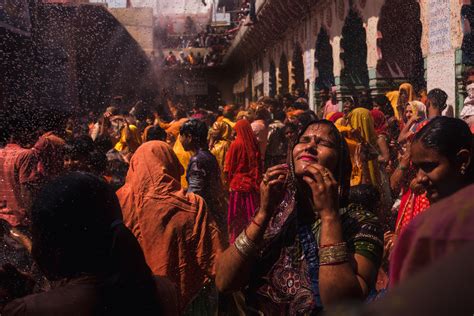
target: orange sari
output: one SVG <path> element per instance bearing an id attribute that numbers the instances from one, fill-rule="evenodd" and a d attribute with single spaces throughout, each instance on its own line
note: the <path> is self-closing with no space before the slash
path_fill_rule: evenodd
<path id="1" fill-rule="evenodd" d="M 226 246 L 216 223 L 207 210 L 206 204 L 202 198 L 192 193 L 185 193 L 180 184 L 180 177 L 184 171 L 176 156 L 170 146 L 160 141 L 151 141 L 141 145 L 132 158 L 125 185 L 117 193 L 122 209 L 125 224 L 137 238 L 144 252 L 146 261 L 155 275 L 165 276 L 175 283 L 179 292 L 180 307 L 182 311 L 195 298 L 206 283 L 214 278 L 216 258 Z"/>

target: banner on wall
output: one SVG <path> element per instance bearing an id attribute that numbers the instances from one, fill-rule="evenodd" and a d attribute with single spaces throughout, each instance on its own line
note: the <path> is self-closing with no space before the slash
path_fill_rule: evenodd
<path id="1" fill-rule="evenodd" d="M 29 9 L 28 5 L 27 0 L 0 0 L 0 27 L 4 28 L 12 32 L 27 36 L 30 36 L 31 30 L 31 23 Z"/>
<path id="2" fill-rule="evenodd" d="M 428 25 L 429 47 L 430 54 L 444 53 L 451 50 L 451 23 L 450 16 L 451 6 L 450 1 L 446 0 L 429 0 L 429 21 Z"/>

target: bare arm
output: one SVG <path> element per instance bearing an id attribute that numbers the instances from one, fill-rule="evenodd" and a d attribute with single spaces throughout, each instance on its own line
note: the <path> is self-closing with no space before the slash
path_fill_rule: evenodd
<path id="1" fill-rule="evenodd" d="M 399 165 L 392 175 L 390 179 L 390 184 L 392 192 L 397 193 L 399 193 L 402 184 L 405 179 L 406 172 L 407 172 L 410 165 L 411 157 L 410 153 L 411 147 L 410 142 L 407 146 L 406 150 L 402 157 L 400 158 Z"/>
<path id="2" fill-rule="evenodd" d="M 255 258 L 247 257 L 247 258 L 241 255 L 234 245 L 232 245 L 224 251 L 219 257 L 216 268 L 216 277 L 215 282 L 219 291 L 224 292 L 228 292 L 237 291 L 248 283 L 248 277 L 255 262 Z M 263 238 L 264 232 L 268 223 L 265 215 L 261 215 L 262 211 L 255 217 L 255 221 L 261 225 L 261 228 L 252 222 L 245 231 L 248 238 L 256 242 L 260 242 Z"/>
<path id="3" fill-rule="evenodd" d="M 269 197 L 282 196 L 282 190 L 288 169 L 287 165 L 279 165 L 268 169 L 266 176 L 269 180 L 266 185 L 263 181 L 260 187 L 261 195 L 261 203 L 260 208 L 254 219 L 257 224 L 253 222 L 249 225 L 245 231 L 248 238 L 258 245 L 262 242 L 265 231 L 271 218 L 273 212 L 278 202 L 273 198 L 271 202 Z M 228 292 L 238 290 L 249 283 L 248 277 L 256 261 L 253 257 L 244 257 L 232 244 L 228 249 L 223 252 L 220 256 L 217 263 L 216 276 L 215 282 L 219 291 L 224 292 Z"/>
<path id="4" fill-rule="evenodd" d="M 366 297 L 370 289 L 370 285 L 374 284 L 377 273 L 375 265 L 368 259 L 357 254 L 350 255 L 347 262 L 329 265 L 320 265 L 319 274 L 319 285 L 321 297 L 324 307 L 345 299 L 362 299 Z M 321 220 L 321 229 L 320 246 L 340 243 L 344 241 L 341 220 L 338 212 L 337 197 L 337 190 L 338 184 L 331 172 L 322 166 L 313 165 L 308 167 L 308 175 L 303 178 L 306 183 L 311 187 L 313 197 L 314 211 L 319 213 Z"/>
<path id="5" fill-rule="evenodd" d="M 378 158 L 378 162 L 386 164 L 389 162 L 390 158 L 390 153 L 386 138 L 383 136 L 379 136 L 377 139 L 377 144 L 380 151 L 380 154 Z"/>
<path id="6" fill-rule="evenodd" d="M 323 305 L 327 306 L 345 299 L 363 299 L 369 294 L 370 285 L 375 283 L 377 272 L 375 265 L 368 259 L 358 254 L 350 255 L 349 262 L 341 264 L 320 266 L 319 275 L 320 292 Z M 341 222 L 338 215 L 333 217 L 322 217 L 321 236 L 320 244 L 323 245 L 338 243 L 343 241 L 342 228 Z"/>
<path id="7" fill-rule="evenodd" d="M 409 140 L 409 139 L 414 133 L 411 131 L 410 130 L 415 123 L 417 122 L 418 118 L 411 118 L 403 128 L 400 133 L 398 138 L 398 142 L 401 144 L 402 144 Z"/>

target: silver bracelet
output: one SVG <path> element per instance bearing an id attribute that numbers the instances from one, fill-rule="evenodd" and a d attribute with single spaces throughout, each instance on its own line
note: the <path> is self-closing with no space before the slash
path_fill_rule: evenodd
<path id="1" fill-rule="evenodd" d="M 256 255 L 258 248 L 256 244 L 249 238 L 247 236 L 244 229 L 244 231 L 234 240 L 234 245 L 237 250 L 243 257 L 247 258 Z"/>

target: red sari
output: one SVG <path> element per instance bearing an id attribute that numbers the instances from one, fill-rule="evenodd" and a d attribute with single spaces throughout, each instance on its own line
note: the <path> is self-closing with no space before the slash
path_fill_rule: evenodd
<path id="1" fill-rule="evenodd" d="M 237 134 L 236 138 L 232 143 L 227 153 L 224 171 L 227 175 L 230 191 L 228 215 L 228 222 L 229 240 L 232 243 L 237 235 L 248 225 L 259 203 L 258 194 L 261 177 L 261 158 L 257 141 L 252 131 L 250 123 L 246 120 L 241 120 L 236 123 L 234 128 Z"/>
<path id="2" fill-rule="evenodd" d="M 420 214 L 430 207 L 430 203 L 427 198 L 425 193 L 420 195 L 416 194 L 409 188 L 403 195 L 402 197 L 398 215 L 396 223 L 396 228 L 395 232 L 398 234 L 418 215 Z"/>

